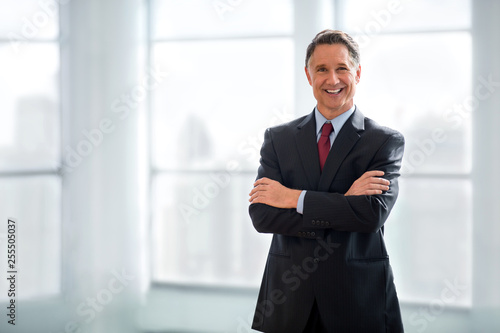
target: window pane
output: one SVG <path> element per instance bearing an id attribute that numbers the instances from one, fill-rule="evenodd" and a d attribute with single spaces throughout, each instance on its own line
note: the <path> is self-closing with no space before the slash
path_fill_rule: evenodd
<path id="1" fill-rule="evenodd" d="M 385 235 L 393 269 L 395 270 L 396 282 L 401 300 L 406 301 L 428 302 L 441 297 L 441 292 L 445 287 L 446 280 L 452 283 L 457 280 L 460 286 L 465 285 L 466 289 L 453 305 L 471 305 L 472 243 L 472 188 L 470 180 L 408 179 L 402 178 L 400 196 L 387 224 Z"/>
<path id="2" fill-rule="evenodd" d="M 346 0 L 345 14 L 344 21 L 346 24 L 346 29 L 351 32 L 361 34 L 370 34 L 382 32 L 401 31 L 456 29 L 468 29 L 471 25 L 471 19 L 470 0 L 443 0 L 439 1 L 427 0 L 412 1 L 410 0 L 396 1 L 380 0 Z"/>
<path id="3" fill-rule="evenodd" d="M 153 165 L 157 168 L 204 169 L 208 168 L 225 169 L 229 161 L 236 161 L 240 167 L 255 172 L 259 157 L 264 128 L 291 120 L 293 112 L 291 108 L 293 101 L 293 43 L 288 39 L 257 40 L 171 43 L 159 43 L 154 48 L 154 62 L 164 71 L 168 72 L 167 79 L 154 91 L 152 120 Z"/>
<path id="4" fill-rule="evenodd" d="M 0 247 L 5 254 L 7 217 L 16 219 L 18 228 L 17 240 L 18 252 L 17 261 L 19 276 L 18 284 L 20 292 L 19 297 L 25 299 L 56 294 L 60 291 L 61 243 L 60 236 L 61 224 L 60 219 L 61 183 L 58 176 L 37 176 L 36 177 L 10 178 L 0 178 L 0 210 L 2 218 L 0 230 Z M 0 255 L 0 268 L 3 273 L 7 271 L 6 255 Z M 0 278 L 0 290 L 7 290 L 7 280 Z M 0 293 L 0 301 L 8 299 L 6 293 Z"/>
<path id="5" fill-rule="evenodd" d="M 472 95 L 471 55 L 472 51 L 471 38 L 468 33 L 445 33 L 436 34 L 378 36 L 372 38 L 370 44 L 362 49 L 362 74 L 356 97 L 356 103 L 365 115 L 372 117 L 383 124 L 400 130 L 406 136 L 406 149 L 403 167 L 403 173 L 466 173 L 471 171 L 471 107 L 479 96 Z"/>
<path id="6" fill-rule="evenodd" d="M 0 56 L 3 60 L 0 64 L 0 99 L 2 103 L 2 131 L 0 131 L 0 170 L 40 169 L 45 168 L 56 169 L 59 164 L 60 143 L 58 83 L 59 85 L 59 53 L 57 44 L 48 43 L 25 45 L 18 53 L 14 52 L 8 44 L 0 44 Z"/>
<path id="7" fill-rule="evenodd" d="M 246 1 L 242 0 L 216 0 L 212 1 L 200 0 L 183 1 L 173 0 L 155 0 L 152 7 L 153 19 L 153 38 L 195 38 L 241 36 L 257 36 L 277 34 L 293 34 L 293 0 L 275 0 L 271 1 L 261 0 Z"/>
<path id="8" fill-rule="evenodd" d="M 209 173 L 188 173 L 182 174 L 174 173 L 155 177 L 153 184 L 154 211 L 153 215 L 154 265 L 153 279 L 157 281 L 171 282 L 234 285 L 243 286 L 257 286 L 260 282 L 270 241 L 269 236 L 256 233 L 248 214 L 248 193 L 254 180 L 254 174 L 242 175 L 224 171 Z"/>
<path id="9" fill-rule="evenodd" d="M 58 34 L 58 9 L 56 4 L 60 1 L 18 0 L 2 0 L 0 7 L 0 38 L 8 39 L 13 49 L 20 47 L 30 40 L 51 38 L 52 39 L 57 38 Z"/>

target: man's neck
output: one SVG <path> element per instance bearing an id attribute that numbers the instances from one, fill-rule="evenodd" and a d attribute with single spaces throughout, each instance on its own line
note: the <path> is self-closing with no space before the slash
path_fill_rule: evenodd
<path id="1" fill-rule="evenodd" d="M 322 109 L 319 108 L 321 107 L 317 106 L 318 111 L 328 120 L 331 120 L 348 111 L 354 106 L 354 102 L 353 104 L 347 107 L 344 106 L 342 109 L 338 110 L 331 110 L 327 109 L 325 111 L 322 107 Z"/>

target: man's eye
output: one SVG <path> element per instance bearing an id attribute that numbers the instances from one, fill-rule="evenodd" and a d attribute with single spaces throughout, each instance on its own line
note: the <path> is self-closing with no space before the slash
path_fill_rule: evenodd
<path id="1" fill-rule="evenodd" d="M 340 67 L 339 69 L 338 67 L 338 71 L 342 73 L 344 73 L 348 71 L 348 69 L 344 67 Z"/>
<path id="2" fill-rule="evenodd" d="M 327 70 L 324 68 L 320 68 L 319 67 L 318 72 L 324 72 Z"/>

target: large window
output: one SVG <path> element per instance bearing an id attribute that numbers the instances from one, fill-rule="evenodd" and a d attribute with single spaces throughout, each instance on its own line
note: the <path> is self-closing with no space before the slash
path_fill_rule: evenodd
<path id="1" fill-rule="evenodd" d="M 361 50 L 362 75 L 355 101 L 363 113 L 382 124 L 400 130 L 406 137 L 406 150 L 401 180 L 400 198 L 387 224 L 386 238 L 402 301 L 427 302 L 439 296 L 446 283 L 456 281 L 471 287 L 472 254 L 471 233 L 472 224 L 471 187 L 471 109 L 474 103 L 473 84 L 481 84 L 481 78 L 472 78 L 470 1 L 390 1 L 356 0 L 320 1 L 317 18 L 307 14 L 297 16 L 298 1 L 200 1 L 195 5 L 181 5 L 175 1 L 151 1 L 150 58 L 152 63 L 169 72 L 168 82 L 154 92 L 151 108 L 153 263 L 153 279 L 158 282 L 172 282 L 256 286 L 260 280 L 269 238 L 255 232 L 247 215 L 247 195 L 256 173 L 264 128 L 306 114 L 313 109 L 296 110 L 294 97 L 311 94 L 297 91 L 303 87 L 294 83 L 294 78 L 304 77 L 302 63 L 294 63 L 296 59 L 302 59 L 307 43 L 296 58 L 297 26 L 318 26 L 317 21 L 330 21 L 329 27 L 348 31 L 358 40 Z M 472 294 L 468 293 L 458 298 L 454 305 L 469 306 Z"/>
<path id="2" fill-rule="evenodd" d="M 343 4 L 343 29 L 355 35 L 361 46 L 362 74 L 356 101 L 365 114 L 383 124 L 397 129 L 405 135 L 406 147 L 402 170 L 400 197 L 387 225 L 386 238 L 401 300 L 413 302 L 428 302 L 439 297 L 447 282 L 458 283 L 471 291 L 472 261 L 472 186 L 471 180 L 472 158 L 471 111 L 480 96 L 475 96 L 473 86 L 481 84 L 481 79 L 472 77 L 471 13 L 469 1 L 390 1 L 346 0 Z M 454 306 L 470 306 L 472 293 L 464 293 L 454 302 Z"/>
<path id="3" fill-rule="evenodd" d="M 181 2 L 180 1 L 151 1 L 151 64 L 169 73 L 166 82 L 153 92 L 151 116 L 153 231 L 153 280 L 162 282 L 256 286 L 260 280 L 270 237 L 257 234 L 253 228 L 247 212 L 249 193 L 257 168 L 264 128 L 293 119 L 294 60 L 292 2 L 287 0 L 242 2 L 210 1 Z"/>
<path id="4" fill-rule="evenodd" d="M 0 245 L 2 253 L 6 253 L 7 219 L 12 218 L 17 221 L 18 239 L 17 266 L 20 276 L 19 281 L 22 291 L 17 298 L 31 298 L 57 294 L 60 289 L 60 277 L 61 255 L 60 246 L 61 204 L 61 178 L 58 173 L 60 162 L 60 132 L 58 15 L 56 5 L 43 6 L 39 1 L 3 1 L 0 6 L 0 78 L 0 101 L 2 101 L 0 143 Z M 3 273 L 7 271 L 6 255 L 0 257 L 0 268 Z M 7 279 L 0 279 L 0 289 L 7 290 Z M 0 300 L 7 300 L 7 293 L 0 293 Z"/>

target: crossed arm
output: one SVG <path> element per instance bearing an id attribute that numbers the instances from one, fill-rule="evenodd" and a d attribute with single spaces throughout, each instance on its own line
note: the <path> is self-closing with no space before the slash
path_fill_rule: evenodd
<path id="1" fill-rule="evenodd" d="M 373 147 L 377 150 L 370 159 L 369 165 L 365 165 L 367 171 L 354 181 L 345 193 L 308 190 L 304 198 L 303 213 L 298 213 L 296 209 L 298 201 L 302 188 L 288 188 L 283 183 L 272 133 L 266 130 L 265 140 L 261 152 L 261 164 L 258 171 L 259 177 L 250 193 L 250 200 L 249 212 L 256 231 L 264 233 L 273 233 L 296 236 L 305 230 L 332 229 L 339 231 L 364 232 L 375 232 L 382 227 L 390 212 L 396 200 L 398 192 L 398 176 L 404 149 L 404 137 L 396 132 L 385 137 L 378 147 Z M 325 226 L 317 225 L 316 221 L 325 221 Z"/>
<path id="2" fill-rule="evenodd" d="M 265 177 L 259 179 L 254 183 L 254 187 L 250 193 L 250 197 L 249 201 L 253 204 L 257 203 L 266 204 L 273 207 L 280 208 L 296 208 L 299 197 L 302 191 L 288 188 L 276 181 Z M 384 191 L 388 191 L 390 182 L 382 177 L 384 173 L 383 171 L 373 170 L 366 172 L 352 184 L 348 191 L 343 195 L 348 196 L 355 196 L 380 194 Z"/>

